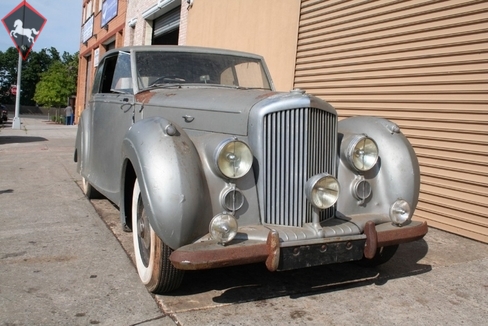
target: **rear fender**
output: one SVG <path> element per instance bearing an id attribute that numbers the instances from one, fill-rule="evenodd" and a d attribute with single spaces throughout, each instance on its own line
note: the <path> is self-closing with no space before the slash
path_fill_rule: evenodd
<path id="1" fill-rule="evenodd" d="M 374 215 L 374 223 L 390 222 L 389 211 L 392 203 L 401 198 L 409 203 L 412 215 L 417 205 L 420 188 L 420 173 L 418 161 L 413 148 L 405 136 L 400 132 L 400 128 L 394 123 L 385 119 L 374 117 L 351 117 L 338 122 L 339 140 L 339 153 L 341 153 L 341 147 L 346 146 L 342 142 L 348 135 L 357 134 L 364 134 L 372 138 L 377 144 L 379 151 L 379 157 L 378 161 L 373 169 L 364 173 L 357 173 L 345 163 L 344 157 L 339 154 L 338 173 L 338 177 L 341 187 L 341 191 L 337 206 L 338 213 L 346 216 L 363 215 L 362 220 L 367 220 Z M 353 186 L 359 179 L 363 179 L 371 183 L 372 193 L 363 203 L 353 196 Z"/>
<path id="2" fill-rule="evenodd" d="M 124 167 L 131 166 L 140 184 L 141 194 L 145 203 L 145 207 L 151 226 L 164 243 L 173 249 L 192 242 L 208 232 L 208 225 L 212 217 L 209 193 L 200 158 L 194 144 L 185 132 L 178 126 L 165 119 L 158 117 L 153 117 L 136 122 L 128 131 L 123 142 L 123 156 L 125 160 Z M 122 189 L 121 193 L 124 197 L 121 203 L 121 216 L 131 216 L 130 205 L 126 205 L 131 196 L 127 196 L 128 192 Z M 176 127 L 176 133 L 172 136 L 165 132 L 168 126 Z"/>
<path id="3" fill-rule="evenodd" d="M 86 178 L 89 174 L 90 166 L 89 140 L 90 123 L 91 119 L 91 110 L 84 110 L 79 118 L 76 138 L 75 143 L 75 155 L 74 159 L 77 164 L 77 172 Z"/>

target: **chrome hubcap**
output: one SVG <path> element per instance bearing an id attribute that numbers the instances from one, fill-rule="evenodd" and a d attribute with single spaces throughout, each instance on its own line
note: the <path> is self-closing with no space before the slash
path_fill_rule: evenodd
<path id="1" fill-rule="evenodd" d="M 141 257 L 142 261 L 147 268 L 149 264 L 151 245 L 151 240 L 149 222 L 145 213 L 144 206 L 142 202 L 142 198 L 139 198 L 138 202 L 137 213 L 137 233 L 139 245 L 139 250 Z"/>

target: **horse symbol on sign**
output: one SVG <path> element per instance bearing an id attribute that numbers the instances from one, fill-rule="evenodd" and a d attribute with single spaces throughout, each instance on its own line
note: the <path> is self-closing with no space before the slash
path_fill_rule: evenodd
<path id="1" fill-rule="evenodd" d="M 27 37 L 28 41 L 28 42 L 33 43 L 34 39 L 33 35 L 31 34 L 37 35 L 39 34 L 39 30 L 38 32 L 35 28 L 26 29 L 28 28 L 23 28 L 23 23 L 20 19 L 16 19 L 14 23 L 14 30 L 10 30 L 10 35 L 15 37 L 16 38 L 17 38 L 17 34 L 23 35 Z"/>
<path id="2" fill-rule="evenodd" d="M 10 37 L 24 60 L 26 60 L 28 55 L 42 30 L 47 20 L 39 13 L 27 2 L 24 0 L 3 18 L 1 20 Z M 1 2 L 6 0 L 0 0 Z"/>

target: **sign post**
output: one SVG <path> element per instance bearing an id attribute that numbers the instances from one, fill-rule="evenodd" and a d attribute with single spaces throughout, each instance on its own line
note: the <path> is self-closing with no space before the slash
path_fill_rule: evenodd
<path id="1" fill-rule="evenodd" d="M 17 73 L 16 103 L 15 106 L 15 116 L 12 125 L 12 129 L 20 129 L 21 124 L 19 116 L 20 106 L 21 84 L 21 80 L 22 60 L 26 60 L 32 48 L 47 20 L 40 14 L 29 4 L 24 0 L 1 20 L 19 52 L 18 68 Z"/>
<path id="2" fill-rule="evenodd" d="M 21 127 L 21 122 L 19 117 L 20 107 L 20 98 L 21 86 L 20 88 L 21 82 L 22 58 L 22 57 L 19 51 L 18 63 L 17 78 L 17 83 L 18 87 L 16 91 L 15 111 L 15 115 L 13 120 L 12 123 L 12 129 L 17 129 L 18 131 Z"/>

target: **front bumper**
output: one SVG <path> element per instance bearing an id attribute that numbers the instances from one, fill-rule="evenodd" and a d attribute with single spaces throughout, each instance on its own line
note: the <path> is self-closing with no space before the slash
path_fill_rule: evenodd
<path id="1" fill-rule="evenodd" d="M 274 229 L 268 228 L 263 226 L 259 231 L 267 230 L 267 237 L 266 241 L 254 239 L 250 236 L 235 240 L 225 246 L 219 244 L 214 240 L 209 240 L 198 242 L 178 248 L 171 254 L 170 259 L 175 268 L 183 270 L 197 270 L 264 262 L 269 271 L 286 270 L 328 264 L 359 260 L 364 257 L 373 258 L 376 252 L 377 248 L 409 242 L 421 239 L 428 232 L 427 222 L 412 222 L 408 225 L 400 227 L 393 226 L 390 222 L 376 225 L 371 221 L 367 221 L 364 227 L 364 232 L 361 234 L 290 241 L 280 240 L 280 233 Z"/>

